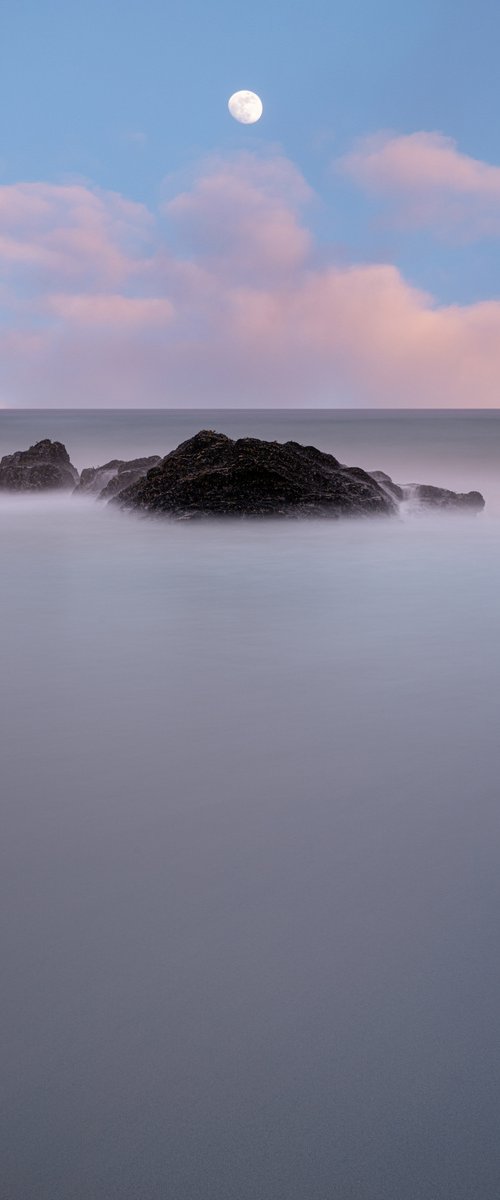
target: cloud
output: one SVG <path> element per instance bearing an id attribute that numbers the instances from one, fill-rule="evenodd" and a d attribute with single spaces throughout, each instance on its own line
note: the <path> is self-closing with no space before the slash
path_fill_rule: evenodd
<path id="1" fill-rule="evenodd" d="M 441 235 L 448 236 L 457 232 L 463 237 L 470 239 L 500 234 L 500 167 L 483 162 L 460 152 L 454 140 L 439 133 L 422 131 L 408 135 L 382 134 L 360 140 L 353 151 L 338 161 L 337 167 L 369 193 L 389 201 L 393 213 L 402 224 L 417 228 L 431 228 Z"/>
<path id="2" fill-rule="evenodd" d="M 4 276 L 14 272 L 14 281 L 19 286 L 24 268 L 26 283 L 32 287 L 49 282 L 51 278 L 85 282 L 90 285 L 123 283 L 135 269 L 135 255 L 143 256 L 154 221 L 146 207 L 131 201 L 114 192 L 104 192 L 81 184 L 57 185 L 42 183 L 20 183 L 0 186 L 0 261 Z"/>
<path id="3" fill-rule="evenodd" d="M 399 407 L 498 406 L 500 370 L 500 301 L 444 306 L 414 286 L 391 263 L 338 265 L 315 242 L 303 216 L 314 197 L 294 166 L 281 156 L 262 159 L 248 155 L 205 163 L 194 181 L 156 214 L 120 196 L 83 185 L 20 184 L 0 189 L 0 270 L 4 280 L 0 293 L 0 403 L 33 406 L 253 406 L 381 405 Z"/>
<path id="4" fill-rule="evenodd" d="M 49 295 L 47 299 L 47 309 L 65 321 L 74 325 L 101 330 L 107 335 L 112 327 L 122 330 L 139 327 L 154 329 L 157 325 L 162 327 L 172 318 L 174 310 L 172 303 L 168 299 L 159 297 L 137 297 L 111 293 L 95 294 L 73 294 L 62 293 Z"/>
<path id="5" fill-rule="evenodd" d="M 242 154 L 232 161 L 213 160 L 207 163 L 204 174 L 198 177 L 190 191 L 181 193 L 165 206 L 166 214 L 175 224 L 183 240 L 197 256 L 230 274 L 254 278 L 281 276 L 288 271 L 294 271 L 305 261 L 311 250 L 311 234 L 298 220 L 298 213 L 313 196 L 302 176 L 290 161 L 281 156 L 259 160 L 250 154 Z"/>

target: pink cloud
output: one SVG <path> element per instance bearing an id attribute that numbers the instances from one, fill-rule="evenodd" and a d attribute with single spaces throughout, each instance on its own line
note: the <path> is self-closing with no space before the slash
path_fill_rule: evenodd
<path id="1" fill-rule="evenodd" d="M 62 293 L 47 296 L 47 309 L 63 320 L 81 326 L 101 327 L 107 334 L 112 326 L 123 330 L 140 326 L 152 328 L 161 327 L 171 320 L 174 311 L 172 303 L 167 298 L 129 296 L 111 293 L 97 294 L 69 294 Z"/>
<path id="2" fill-rule="evenodd" d="M 55 185 L 43 183 L 21 183 L 0 186 L 0 267 L 7 273 L 14 267 L 24 266 L 31 273 L 30 284 L 38 273 L 44 278 L 79 278 L 90 283 L 120 283 L 134 271 L 136 255 L 143 256 L 154 222 L 145 206 L 129 201 L 114 192 L 105 192 L 82 185 Z"/>
<path id="3" fill-rule="evenodd" d="M 311 250 L 311 234 L 300 222 L 298 212 L 312 197 L 311 191 L 293 164 L 283 157 L 260 160 L 243 153 L 230 163 L 217 160 L 207 164 L 207 173 L 197 178 L 192 189 L 177 196 L 165 206 L 165 211 L 189 245 L 201 258 L 239 275 L 267 277 L 295 269 L 305 261 Z"/>
<path id="4" fill-rule="evenodd" d="M 500 167 L 480 161 L 460 152 L 454 140 L 439 133 L 422 131 L 407 135 L 383 134 L 361 140 L 353 151 L 339 161 L 337 167 L 370 193 L 384 197 L 392 203 L 400 220 L 415 227 L 433 227 L 443 235 L 457 229 L 469 238 L 500 233 Z"/>
<path id="5" fill-rule="evenodd" d="M 315 245 L 302 214 L 312 195 L 294 166 L 281 157 L 263 160 L 247 157 L 209 164 L 191 186 L 167 205 L 167 221 L 120 197 L 80 185 L 66 189 L 44 184 L 0 190 L 4 264 L 8 266 L 0 297 L 6 323 L 0 335 L 0 403 L 36 406 L 158 405 L 225 406 L 273 405 L 498 406 L 500 371 L 500 302 L 439 306 L 430 295 L 410 285 L 392 264 L 334 265 Z M 174 251 L 170 237 L 182 238 L 183 251 Z"/>

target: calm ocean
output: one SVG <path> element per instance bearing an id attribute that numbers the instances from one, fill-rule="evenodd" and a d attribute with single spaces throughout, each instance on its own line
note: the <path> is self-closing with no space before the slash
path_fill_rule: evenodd
<path id="1" fill-rule="evenodd" d="M 355 522 L 178 523 L 142 520 L 84 498 L 0 496 L 1 758 L 2 1030 L 0 1195 L 10 1200 L 498 1200 L 500 1173 L 500 953 L 500 412 L 170 411 L 0 411 L 0 455 L 46 436 L 63 440 L 77 467 L 167 450 L 200 428 L 312 443 L 352 465 L 388 471 L 398 482 L 427 482 L 483 491 L 488 506 L 479 517 L 416 516 Z"/>

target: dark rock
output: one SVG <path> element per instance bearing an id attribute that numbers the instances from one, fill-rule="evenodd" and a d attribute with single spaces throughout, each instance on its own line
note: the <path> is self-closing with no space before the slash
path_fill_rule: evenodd
<path id="1" fill-rule="evenodd" d="M 404 492 L 402 487 L 394 482 L 384 471 L 375 471 L 370 473 L 373 479 L 374 479 L 379 483 L 382 488 L 397 500 L 400 501 L 404 498 Z"/>
<path id="2" fill-rule="evenodd" d="M 0 461 L 0 489 L 19 491 L 37 491 L 55 489 L 73 489 L 79 478 L 76 468 L 71 464 L 68 453 L 62 443 L 44 439 L 28 449 L 4 456 Z"/>
<path id="3" fill-rule="evenodd" d="M 100 494 L 100 499 L 109 499 L 120 494 L 125 489 L 134 484 L 143 477 L 152 468 L 161 462 L 161 456 L 156 455 L 145 458 L 134 460 L 122 464 L 118 470 L 117 474 L 111 478 Z"/>
<path id="4" fill-rule="evenodd" d="M 305 447 L 295 442 L 280 443 L 251 438 L 233 439 L 212 431 L 202 431 L 176 448 L 138 481 L 120 493 L 116 502 L 127 508 L 146 512 L 171 514 L 178 517 L 235 515 L 240 516 L 355 516 L 391 514 L 398 510 L 395 502 L 373 477 L 359 468 L 349 468 L 341 464 L 332 456 L 310 446 Z"/>
<path id="5" fill-rule="evenodd" d="M 473 491 L 466 493 L 459 493 L 430 485 L 415 485 L 404 489 L 405 497 L 417 502 L 420 506 L 444 509 L 466 509 L 478 512 L 484 508 L 485 502 L 481 492 Z"/>
<path id="6" fill-rule="evenodd" d="M 84 493 L 94 495 L 101 499 L 108 499 L 116 495 L 122 490 L 136 482 L 152 467 L 158 464 L 161 460 L 160 456 L 154 455 L 128 461 L 120 460 L 113 460 L 97 468 L 92 467 L 84 469 L 81 474 L 79 484 L 75 489 L 75 493 Z"/>
<path id="7" fill-rule="evenodd" d="M 78 485 L 74 490 L 78 493 L 88 493 L 98 495 L 107 482 L 117 473 L 118 469 L 122 465 L 122 460 L 113 460 L 101 466 L 85 468 L 81 471 Z"/>

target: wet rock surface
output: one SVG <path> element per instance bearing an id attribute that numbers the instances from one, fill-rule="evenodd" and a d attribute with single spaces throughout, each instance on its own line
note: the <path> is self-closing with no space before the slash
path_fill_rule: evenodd
<path id="1" fill-rule="evenodd" d="M 45 439 L 22 451 L 17 451 L 0 459 L 0 489 L 14 491 L 73 490 L 79 478 L 78 472 L 71 462 L 67 450 L 62 443 Z"/>
<path id="2" fill-rule="evenodd" d="M 398 511 L 396 502 L 371 475 L 359 468 L 344 466 L 332 456 L 310 446 L 305 447 L 295 442 L 280 443 L 251 438 L 234 439 L 210 430 L 203 430 L 180 445 L 136 483 L 120 492 L 116 502 L 126 508 L 145 512 L 170 514 L 178 517 L 213 516 L 269 516 L 280 517 L 389 515 Z"/>
<path id="3" fill-rule="evenodd" d="M 81 472 L 79 484 L 75 489 L 76 493 L 93 495 L 101 499 L 108 499 L 116 495 L 125 488 L 135 483 L 151 468 L 161 462 L 161 456 L 154 455 L 127 461 L 115 459 L 101 466 L 86 468 Z"/>

